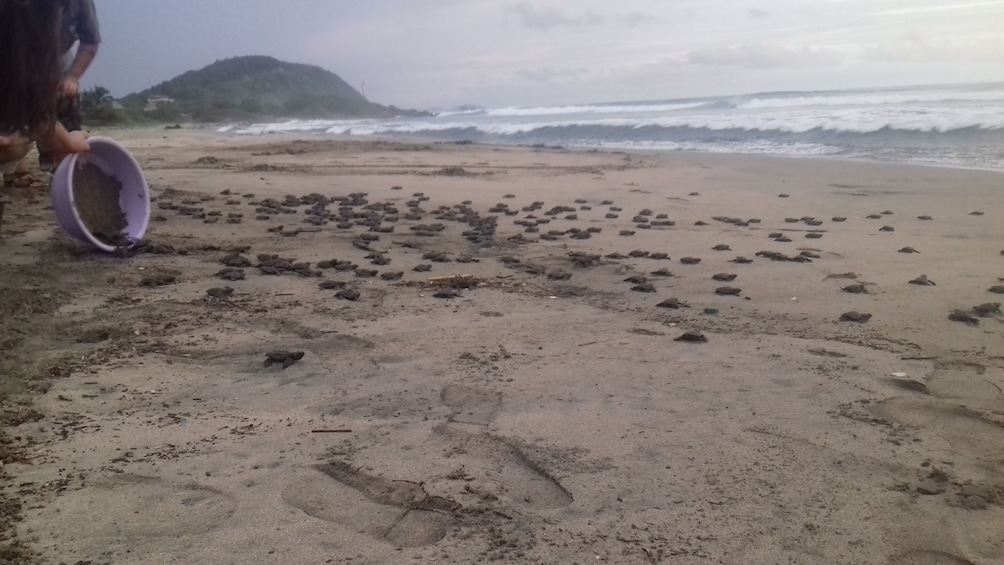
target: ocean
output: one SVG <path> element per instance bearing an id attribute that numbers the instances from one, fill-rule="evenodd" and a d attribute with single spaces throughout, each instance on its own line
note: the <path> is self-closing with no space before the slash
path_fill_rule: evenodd
<path id="1" fill-rule="evenodd" d="M 462 143 L 476 143 L 631 150 L 687 151 L 846 159 L 1004 170 L 1004 84 L 982 84 L 858 90 L 756 93 L 747 95 L 561 106 L 488 108 L 438 112 L 434 117 L 369 120 L 312 120 L 225 126 L 219 131 L 239 135 L 286 133 L 392 138 Z"/>

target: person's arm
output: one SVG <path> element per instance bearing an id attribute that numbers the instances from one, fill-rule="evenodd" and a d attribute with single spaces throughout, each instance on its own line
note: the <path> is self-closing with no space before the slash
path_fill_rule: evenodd
<path id="1" fill-rule="evenodd" d="M 64 95 L 71 98 L 80 94 L 80 80 L 96 57 L 98 52 L 98 45 L 81 43 L 78 48 L 74 59 L 69 70 L 64 78 L 61 86 L 61 90 Z"/>
<path id="2" fill-rule="evenodd" d="M 78 131 L 72 132 L 68 132 L 62 124 L 57 123 L 49 137 L 47 142 L 53 153 L 54 165 L 58 166 L 64 158 L 71 154 L 82 153 L 89 150 L 89 145 L 87 141 L 89 135 L 85 132 Z"/>

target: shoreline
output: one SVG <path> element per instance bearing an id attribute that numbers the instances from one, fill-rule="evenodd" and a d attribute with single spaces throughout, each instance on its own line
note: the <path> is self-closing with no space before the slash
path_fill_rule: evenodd
<path id="1" fill-rule="evenodd" d="M 616 148 L 605 146 L 558 145 L 489 143 L 470 141 L 446 141 L 418 136 L 357 136 L 349 134 L 338 134 L 299 132 L 274 132 L 258 134 L 243 134 L 217 131 L 222 127 L 238 127 L 242 124 L 221 123 L 217 124 L 201 124 L 189 123 L 181 125 L 185 131 L 199 131 L 234 139 L 247 138 L 274 139 L 282 137 L 293 139 L 298 137 L 316 139 L 329 139 L 346 142 L 357 141 L 363 143 L 370 141 L 390 143 L 425 143 L 439 145 L 468 145 L 484 147 L 505 147 L 531 149 L 561 149 L 576 152 L 585 152 L 626 153 L 656 156 L 660 155 L 689 154 L 762 157 L 783 159 L 833 161 L 838 162 L 911 166 L 939 168 L 967 171 L 976 171 L 1004 173 L 1004 165 L 998 168 L 935 162 L 887 161 L 862 157 L 846 157 L 834 155 L 808 155 L 773 153 L 741 153 L 721 151 L 707 151 L 696 149 L 665 149 Z M 152 131 L 160 131 L 161 126 L 144 126 L 131 127 L 96 128 L 96 130 Z"/>
<path id="2" fill-rule="evenodd" d="M 978 563 L 1004 559 L 1004 471 L 999 456 L 1004 405 L 1004 362 L 998 352 L 1004 326 L 994 311 L 970 324 L 949 320 L 949 312 L 996 300 L 1004 226 L 998 221 L 999 175 L 995 171 L 773 156 L 680 152 L 654 154 L 300 135 L 226 136 L 209 130 L 95 129 L 129 148 L 145 171 L 155 199 L 148 252 L 124 259 L 95 254 L 57 233 L 44 193 L 25 192 L 8 205 L 0 248 L 5 290 L 0 296 L 0 340 L 12 346 L 0 369 L 32 389 L 33 419 L 10 428 L 32 456 L 6 462 L 7 490 L 26 502 L 19 531 L 47 563 L 100 559 L 116 563 L 221 562 L 518 562 L 707 563 L 821 562 L 906 563 L 947 558 Z M 287 367 L 262 362 L 280 350 L 305 352 Z M 871 315 L 863 323 L 840 320 L 850 310 Z M 700 331 L 707 342 L 677 341 L 687 331 Z M 909 284 L 923 273 L 936 285 Z"/>

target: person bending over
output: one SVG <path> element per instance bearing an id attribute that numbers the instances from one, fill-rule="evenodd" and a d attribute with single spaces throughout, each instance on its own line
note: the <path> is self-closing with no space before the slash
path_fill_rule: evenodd
<path id="1" fill-rule="evenodd" d="M 0 0 L 0 167 L 5 173 L 29 151 L 31 140 L 41 140 L 51 148 L 56 164 L 69 154 L 88 151 L 87 136 L 84 132 L 69 132 L 57 120 L 57 95 L 62 79 L 62 69 L 60 64 L 59 23 L 64 0 Z"/>

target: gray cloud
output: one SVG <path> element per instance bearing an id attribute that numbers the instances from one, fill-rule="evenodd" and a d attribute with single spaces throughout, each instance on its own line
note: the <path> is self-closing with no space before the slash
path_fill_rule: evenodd
<path id="1" fill-rule="evenodd" d="M 563 11 L 550 7 L 537 7 L 525 1 L 509 6 L 506 11 L 517 16 L 521 24 L 528 28 L 546 31 L 559 26 L 597 26 L 609 23 L 614 23 L 632 27 L 659 20 L 655 16 L 639 11 L 631 12 L 625 15 L 603 15 L 590 10 L 575 15 L 571 15 Z"/>
<path id="2" fill-rule="evenodd" d="M 840 63 L 840 56 L 832 50 L 813 48 L 806 46 L 795 47 L 773 43 L 749 42 L 736 46 L 729 46 L 689 51 L 685 57 L 686 61 L 696 65 L 726 67 L 736 67 L 758 69 L 786 67 L 806 67 L 833 66 Z"/>
<path id="3" fill-rule="evenodd" d="M 567 68 L 557 69 L 546 67 L 532 69 L 523 69 L 516 72 L 517 78 L 534 82 L 544 83 L 576 78 L 587 75 L 589 71 L 584 68 Z"/>
<path id="4" fill-rule="evenodd" d="M 565 25 L 579 25 L 583 23 L 583 19 L 569 16 L 563 12 L 550 7 L 538 8 L 526 2 L 523 2 L 510 6 L 507 11 L 516 15 L 524 26 L 533 29 L 548 30 L 554 27 Z"/>

